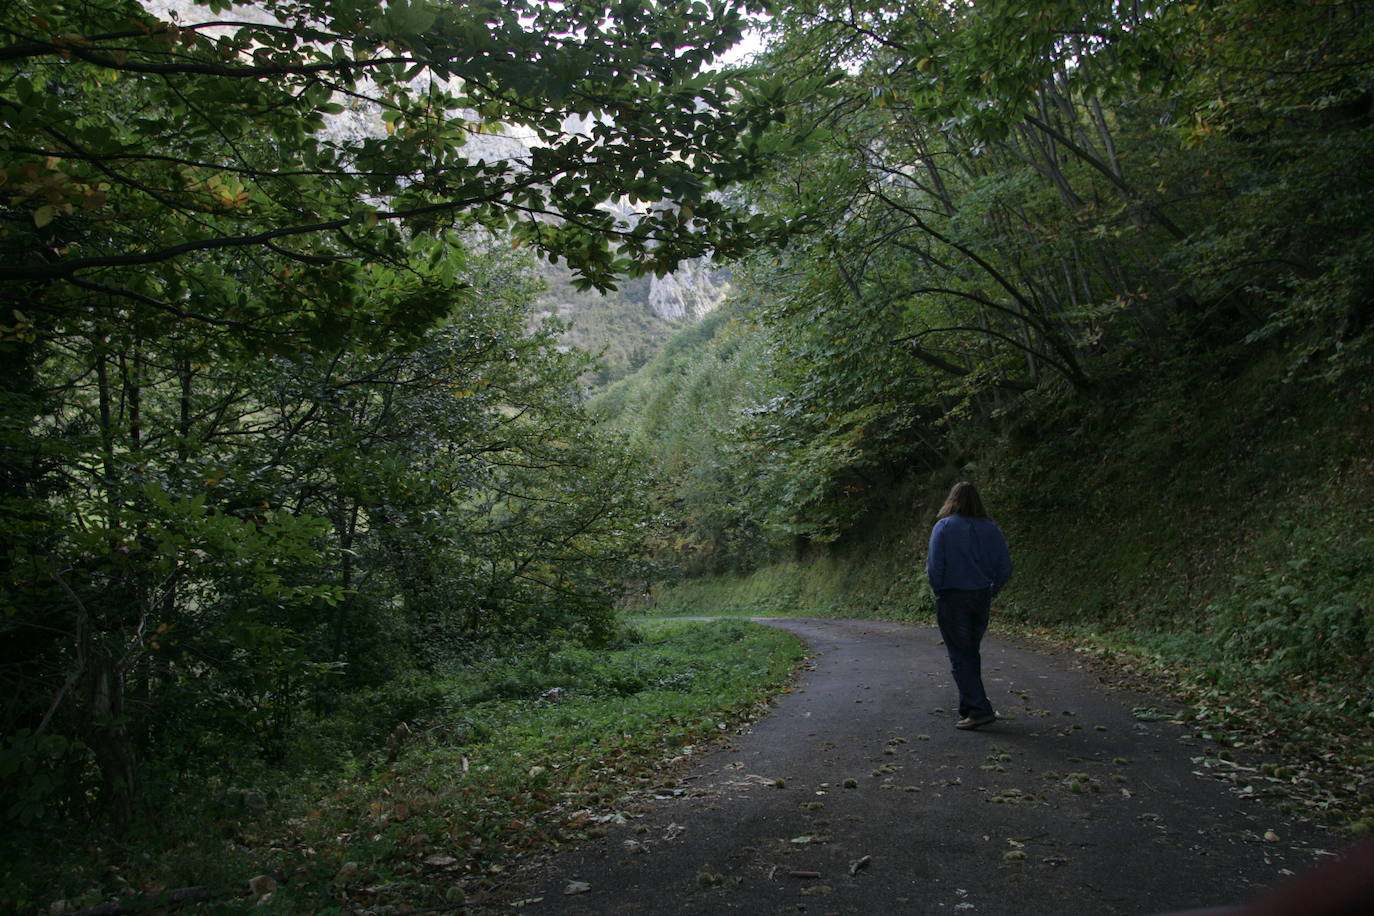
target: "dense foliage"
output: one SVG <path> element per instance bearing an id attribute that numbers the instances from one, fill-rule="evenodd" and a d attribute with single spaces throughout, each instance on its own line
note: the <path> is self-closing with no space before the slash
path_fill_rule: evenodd
<path id="1" fill-rule="evenodd" d="M 1278 758 L 1250 790 L 1291 792 L 1357 831 L 1369 832 L 1374 638 L 1374 478 L 1370 372 L 1374 367 L 1372 46 L 1368 2 L 1119 2 L 835 3 L 818 0 L 780 10 L 762 65 L 779 74 L 837 68 L 826 91 L 793 107 L 781 127 L 803 151 L 748 188 L 756 207 L 787 217 L 796 231 L 788 248 L 755 253 L 736 275 L 745 293 L 733 311 L 594 401 L 595 410 L 636 435 L 638 447 L 665 471 L 674 532 L 659 550 L 692 575 L 653 592 L 655 612 L 825 613 L 912 618 L 931 612 L 923 565 L 929 521 L 954 480 L 977 479 L 1013 543 L 1019 572 L 999 601 L 999 614 L 1126 649 L 1196 703 L 1204 733 Z"/>
<path id="2" fill-rule="evenodd" d="M 1038 404 L 1105 404 L 1151 385 L 1175 392 L 1184 380 L 1281 354 L 1279 372 L 1340 385 L 1364 385 L 1371 362 L 1371 138 L 1374 86 L 1365 3 L 995 3 L 796 3 L 778 14 L 762 67 L 798 75 L 840 65 L 826 91 L 793 106 L 779 128 L 801 152 L 749 187 L 755 207 L 786 218 L 796 231 L 788 248 L 757 253 L 740 272 L 746 303 L 739 338 L 710 345 L 720 358 L 750 349 L 753 369 L 720 393 L 730 402 L 702 409 L 694 388 L 676 389 L 675 420 L 687 430 L 725 429 L 724 439 L 683 467 L 675 500 L 686 509 L 703 480 L 722 480 L 724 498 L 679 514 L 680 541 L 699 554 L 749 552 L 760 530 L 775 549 L 836 540 L 882 503 L 893 484 L 909 474 L 963 464 L 995 437 L 1010 433 L 1023 443 L 1069 432 L 1035 427 Z M 627 429 L 664 409 L 654 381 L 638 395 L 608 394 L 603 410 L 615 416 L 639 398 L 657 407 L 628 407 Z M 644 441 L 675 474 L 682 459 L 675 438 L 646 433 Z M 681 359 L 646 373 L 650 379 L 681 371 Z M 720 379 L 701 369 L 701 382 L 720 386 Z"/>
<path id="3" fill-rule="evenodd" d="M 576 380 L 590 368 L 530 319 L 537 288 L 517 247 L 567 265 L 580 289 L 669 269 L 681 258 L 746 247 L 768 231 L 766 218 L 727 204 L 717 191 L 759 167 L 758 137 L 785 91 L 704 68 L 740 37 L 743 10 L 731 4 L 380 3 L 171 4 L 159 16 L 137 1 L 19 0 L 0 11 L 0 548 L 5 563 L 0 592 L 0 808 L 8 820 L 49 824 L 104 813 L 118 832 L 134 820 L 140 799 L 192 784 L 208 769 L 282 758 L 294 730 L 350 690 L 471 653 L 482 642 L 564 634 L 592 642 L 608 633 L 610 599 L 643 513 L 635 468 L 582 417 Z"/>

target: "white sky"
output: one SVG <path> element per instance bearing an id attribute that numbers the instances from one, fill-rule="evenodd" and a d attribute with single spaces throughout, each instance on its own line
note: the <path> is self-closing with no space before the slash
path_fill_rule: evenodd
<path id="1" fill-rule="evenodd" d="M 751 28 L 745 32 L 742 41 L 724 54 L 717 63 L 721 65 L 732 65 L 743 62 L 747 58 L 760 51 L 763 47 L 763 40 L 758 28 Z"/>

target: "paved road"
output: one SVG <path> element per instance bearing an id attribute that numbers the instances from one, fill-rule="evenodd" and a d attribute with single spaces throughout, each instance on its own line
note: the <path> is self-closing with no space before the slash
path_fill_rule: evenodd
<path id="1" fill-rule="evenodd" d="M 1341 842 L 1313 825 L 1289 822 L 1259 802 L 1238 797 L 1225 782 L 1195 774 L 1206 743 L 1169 721 L 1141 721 L 1132 709 L 1162 702 L 1107 689 L 1068 655 L 990 637 L 984 644 L 984 678 L 1003 721 L 974 733 L 954 730 L 954 690 L 937 630 L 892 622 L 792 618 L 763 621 L 803 637 L 815 654 L 810 667 L 774 710 L 735 741 L 702 757 L 694 770 L 627 824 L 555 857 L 528 882 L 522 912 L 538 914 L 975 914 L 979 916 L 1133 916 L 1244 901 L 1291 872 L 1306 870 Z M 565 894 L 574 881 L 590 886 L 580 894 Z"/>

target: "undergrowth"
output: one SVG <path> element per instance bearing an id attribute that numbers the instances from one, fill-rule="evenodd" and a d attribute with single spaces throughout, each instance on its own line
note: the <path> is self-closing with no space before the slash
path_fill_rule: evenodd
<path id="1" fill-rule="evenodd" d="M 516 859 L 598 831 L 628 790 L 661 782 L 668 766 L 761 713 L 804 654 L 798 639 L 779 630 L 731 620 L 707 624 L 672 622 L 629 628 L 620 646 L 610 650 L 550 647 L 512 657 L 490 657 L 435 679 L 412 678 L 363 704 L 354 704 L 303 731 L 300 741 L 324 744 L 328 754 L 365 739 L 366 748 L 309 778 L 203 790 L 153 815 L 120 842 L 90 837 L 6 849 L 0 909 L 72 912 L 113 898 L 156 906 L 170 888 L 203 887 L 210 912 L 247 910 L 264 913 L 350 912 L 365 907 L 453 907 L 495 881 Z M 249 880 L 266 877 L 252 894 Z"/>

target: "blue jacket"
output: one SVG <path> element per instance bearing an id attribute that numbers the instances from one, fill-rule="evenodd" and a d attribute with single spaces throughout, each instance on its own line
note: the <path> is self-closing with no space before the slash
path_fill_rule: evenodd
<path id="1" fill-rule="evenodd" d="M 946 589 L 976 590 L 990 587 L 994 596 L 1012 577 L 1012 564 L 1007 543 L 997 524 L 990 519 L 953 515 L 936 521 L 931 533 L 926 568 L 931 587 L 937 594 Z"/>

